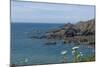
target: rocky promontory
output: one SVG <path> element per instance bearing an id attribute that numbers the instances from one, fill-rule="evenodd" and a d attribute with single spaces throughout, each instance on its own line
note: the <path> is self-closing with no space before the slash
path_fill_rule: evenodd
<path id="1" fill-rule="evenodd" d="M 89 19 L 91 20 L 84 21 L 80 21 L 74 24 L 70 23 L 68 23 L 56 29 L 52 29 L 47 31 L 48 32 L 43 33 L 45 34 L 39 37 L 35 36 L 31 37 L 34 38 L 34 37 L 39 39 L 46 38 L 44 39 L 49 39 L 53 40 L 51 39 L 55 40 L 53 39 L 58 40 L 62 40 L 64 44 L 65 43 L 72 43 L 73 42 L 77 44 L 83 43 L 87 43 L 86 44 L 94 46 L 95 44 L 95 19 Z"/>

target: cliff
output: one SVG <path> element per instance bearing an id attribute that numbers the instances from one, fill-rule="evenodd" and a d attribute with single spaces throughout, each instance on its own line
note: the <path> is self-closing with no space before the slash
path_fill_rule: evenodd
<path id="1" fill-rule="evenodd" d="M 49 31 L 45 34 L 46 38 L 49 39 L 60 39 L 64 41 L 64 43 L 69 42 L 67 43 L 72 42 L 77 42 L 78 44 L 81 43 L 88 43 L 86 44 L 94 46 L 95 42 L 95 19 L 90 19 L 92 20 L 82 21 L 78 22 L 75 24 L 68 23 L 63 26 L 60 28 L 55 30 Z"/>
<path id="2" fill-rule="evenodd" d="M 61 28 L 56 30 L 50 31 L 49 30 L 46 34 L 48 37 L 55 38 L 57 37 L 60 38 L 58 37 L 63 38 L 64 36 L 68 37 L 81 36 L 95 35 L 95 19 L 90 19 L 92 20 L 85 21 L 81 21 L 75 24 L 71 24 L 71 23 L 66 24 Z"/>
<path id="3" fill-rule="evenodd" d="M 56 29 L 51 29 L 45 32 L 44 32 L 42 36 L 41 35 L 39 36 L 31 36 L 31 38 L 39 39 L 43 39 L 44 38 L 48 40 L 48 39 L 51 40 L 56 41 L 54 40 L 62 40 L 64 44 L 65 43 L 74 43 L 78 45 L 81 43 L 84 43 L 92 46 L 95 47 L 95 19 L 91 19 L 91 20 L 84 21 L 80 21 L 75 24 L 68 23 L 62 26 L 61 26 Z M 53 43 L 56 44 L 55 42 Z"/>

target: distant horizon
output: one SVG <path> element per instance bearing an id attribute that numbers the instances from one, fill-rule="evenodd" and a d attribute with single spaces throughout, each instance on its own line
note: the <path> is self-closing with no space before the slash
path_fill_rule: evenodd
<path id="1" fill-rule="evenodd" d="M 84 5 L 85 6 L 81 5 L 75 5 L 65 4 L 67 5 L 63 4 L 65 5 L 61 4 L 54 4 L 42 3 L 28 2 L 12 1 L 11 2 L 11 22 L 14 23 L 70 23 L 68 22 L 72 23 L 76 23 L 80 21 L 84 21 L 89 20 L 95 18 L 95 6 L 91 5 L 92 6 L 88 5 L 90 6 Z"/>
<path id="2" fill-rule="evenodd" d="M 60 22 L 62 23 L 59 23 L 55 22 L 57 23 L 54 22 L 52 23 L 57 24 L 67 24 L 68 23 L 75 24 L 81 21 L 84 21 L 82 22 L 86 21 L 91 20 L 96 18 L 92 18 L 87 20 L 82 20 L 72 23 L 74 22 L 68 22 L 64 23 Z M 50 24 L 50 22 L 12 22 L 11 20 L 11 23 L 45 23 Z"/>

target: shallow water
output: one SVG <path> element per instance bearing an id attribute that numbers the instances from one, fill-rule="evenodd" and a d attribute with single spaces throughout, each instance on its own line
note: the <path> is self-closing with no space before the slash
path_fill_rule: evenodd
<path id="1" fill-rule="evenodd" d="M 72 62 L 73 57 L 72 52 L 72 47 L 76 46 L 72 43 L 73 44 L 63 44 L 61 40 L 57 41 L 59 40 L 56 40 L 57 44 L 55 45 L 50 45 L 48 46 L 44 44 L 49 41 L 45 39 L 31 39 L 30 36 L 35 35 L 35 36 L 39 36 L 43 34 L 50 29 L 55 29 L 65 24 L 45 24 L 29 23 L 12 23 L 11 26 L 11 64 L 21 65 L 42 64 L 58 63 L 61 63 L 63 59 L 63 57 L 61 53 L 62 51 L 67 50 L 68 52 L 66 58 L 67 58 L 67 62 Z M 89 56 L 94 54 L 94 48 L 86 46 L 87 45 L 81 44 L 79 47 L 78 51 L 82 52 L 84 56 L 85 55 L 89 55 Z M 36 33 L 37 30 L 39 30 L 39 33 Z"/>

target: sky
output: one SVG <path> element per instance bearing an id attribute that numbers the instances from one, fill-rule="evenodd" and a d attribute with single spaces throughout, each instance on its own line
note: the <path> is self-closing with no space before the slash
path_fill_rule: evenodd
<path id="1" fill-rule="evenodd" d="M 87 5 L 89 6 L 84 5 L 86 6 L 79 5 L 75 5 L 61 4 L 53 4 L 43 3 L 29 2 L 13 1 L 11 1 L 11 22 L 16 23 L 70 23 L 68 22 L 74 23 L 80 21 L 85 21 L 91 19 L 95 17 L 95 6 L 92 5 L 92 6 Z"/>

